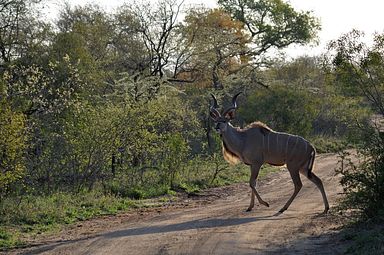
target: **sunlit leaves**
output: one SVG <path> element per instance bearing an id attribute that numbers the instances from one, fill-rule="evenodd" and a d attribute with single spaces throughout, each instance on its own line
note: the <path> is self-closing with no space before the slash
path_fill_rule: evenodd
<path id="1" fill-rule="evenodd" d="M 384 50 L 383 35 L 378 34 L 374 35 L 374 43 L 372 47 L 369 47 L 364 43 L 361 40 L 364 35 L 361 31 L 354 30 L 349 33 L 342 36 L 338 39 L 330 43 L 329 47 L 331 51 L 329 55 L 329 61 L 332 65 L 335 76 L 335 81 L 339 86 L 340 90 L 343 93 L 351 96 L 362 95 L 366 97 L 377 111 L 384 115 L 384 106 L 383 102 L 384 88 Z"/>
<path id="2" fill-rule="evenodd" d="M 290 4 L 280 0 L 218 0 L 219 4 L 236 19 L 244 23 L 244 27 L 250 34 L 255 47 L 254 54 L 258 55 L 266 52 L 270 47 L 283 48 L 293 43 L 304 44 L 310 42 L 315 36 L 320 27 L 319 21 L 308 12 L 301 12 L 294 10 Z"/>
<path id="3" fill-rule="evenodd" d="M 222 76 L 238 70 L 243 65 L 248 64 L 248 59 L 246 53 L 248 49 L 247 43 L 249 38 L 242 30 L 242 23 L 231 19 L 230 15 L 219 9 L 191 9 L 185 19 L 186 22 L 182 31 L 184 36 L 187 40 L 189 55 L 189 60 L 182 68 L 183 72 L 189 74 L 190 79 L 194 79 L 209 87 L 213 83 L 215 87 L 221 88 L 220 81 Z M 183 75 L 182 71 L 179 75 Z"/>
<path id="4" fill-rule="evenodd" d="M 51 62 L 47 69 L 37 66 L 12 66 L 9 70 L 4 73 L 4 80 L 7 85 L 6 96 L 12 103 L 14 108 L 28 115 L 36 113 L 38 114 L 59 113 L 74 104 L 75 104 L 84 85 L 75 66 L 70 63 L 70 58 L 67 56 L 62 59 L 62 62 Z"/>
<path id="5" fill-rule="evenodd" d="M 330 72 L 334 75 L 334 82 L 340 92 L 350 97 L 362 97 L 364 101 L 369 103 L 374 112 L 378 114 L 380 120 L 384 113 L 383 99 L 384 93 L 384 38 L 382 34 L 375 34 L 373 46 L 369 46 L 362 42 L 363 33 L 354 29 L 349 33 L 330 43 L 329 63 L 332 63 Z M 342 174 L 341 183 L 346 194 L 342 204 L 345 209 L 356 209 L 365 216 L 372 217 L 377 217 L 383 210 L 384 180 L 384 161 L 383 157 L 384 153 L 382 125 L 376 121 L 369 121 L 364 122 L 356 121 L 355 130 L 359 131 L 359 136 L 354 138 L 359 141 L 358 152 L 358 156 L 361 160 L 358 165 L 350 160 L 350 156 L 345 153 L 341 155 L 342 166 L 337 171 Z"/>
<path id="6" fill-rule="evenodd" d="M 313 121 L 318 113 L 319 111 L 316 100 L 314 100 L 308 91 L 304 90 L 293 89 L 281 86 L 273 88 L 272 91 L 268 90 L 260 90 L 252 94 L 248 99 L 248 104 L 242 108 L 240 108 L 240 112 L 247 123 L 253 122 L 255 120 L 260 120 L 266 123 L 278 131 L 282 131 L 301 135 L 305 137 L 309 136 L 313 129 Z"/>
<path id="7" fill-rule="evenodd" d="M 30 63 L 30 58 L 38 57 L 43 52 L 51 30 L 49 24 L 39 19 L 39 12 L 37 11 L 36 4 L 41 0 L 4 0 L 0 2 L 0 67 L 10 64 L 13 60 L 22 59 L 26 62 Z"/>
<path id="8" fill-rule="evenodd" d="M 23 114 L 17 113 L 12 111 L 5 98 L 0 98 L 0 197 L 5 193 L 6 193 L 13 183 L 23 178 L 26 171 L 24 163 L 24 156 L 26 145 L 26 134 L 25 119 Z"/>

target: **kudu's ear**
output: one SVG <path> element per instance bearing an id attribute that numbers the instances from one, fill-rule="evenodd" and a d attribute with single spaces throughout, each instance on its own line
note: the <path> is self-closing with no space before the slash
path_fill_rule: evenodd
<path id="1" fill-rule="evenodd" d="M 227 109 L 224 113 L 224 117 L 229 120 L 231 120 L 235 118 L 235 112 L 237 108 L 237 101 L 236 103 L 237 97 L 243 92 L 241 92 L 237 93 L 237 94 L 233 96 L 232 101 L 232 106 Z"/>
<path id="2" fill-rule="evenodd" d="M 225 113 L 224 117 L 229 120 L 231 120 L 235 118 L 235 111 L 236 109 L 234 108 L 230 108 L 232 109 L 227 110 Z"/>

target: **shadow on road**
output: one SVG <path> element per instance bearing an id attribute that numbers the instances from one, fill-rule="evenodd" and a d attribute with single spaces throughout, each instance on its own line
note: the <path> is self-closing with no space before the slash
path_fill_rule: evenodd
<path id="1" fill-rule="evenodd" d="M 261 217 L 234 218 L 216 219 L 218 218 L 205 219 L 201 219 L 183 222 L 174 224 L 166 225 L 159 225 L 128 229 L 111 232 L 101 235 L 105 238 L 116 238 L 128 236 L 146 235 L 147 234 L 163 233 L 196 229 L 222 227 L 238 225 L 245 224 L 257 221 L 266 220 L 275 220 L 288 219 L 288 217 L 280 218 L 272 216 L 265 216 Z"/>
<path id="2" fill-rule="evenodd" d="M 272 215 L 270 216 L 251 217 L 241 218 L 221 218 L 201 219 L 183 222 L 174 224 L 166 225 L 158 225 L 127 229 L 115 231 L 88 237 L 78 238 L 79 239 L 61 241 L 47 244 L 43 244 L 35 248 L 30 249 L 27 251 L 19 254 L 38 254 L 44 252 L 50 251 L 57 248 L 61 246 L 75 243 L 96 238 L 100 239 L 108 238 L 110 239 L 124 237 L 151 234 L 172 232 L 208 228 L 214 228 L 239 225 L 250 223 L 258 221 L 263 221 L 267 220 L 271 221 L 288 219 L 293 217 L 276 217 Z"/>

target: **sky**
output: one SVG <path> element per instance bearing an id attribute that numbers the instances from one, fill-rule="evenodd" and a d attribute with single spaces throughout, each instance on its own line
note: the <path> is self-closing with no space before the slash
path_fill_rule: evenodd
<path id="1" fill-rule="evenodd" d="M 290 46 L 286 51 L 287 57 L 294 58 L 303 55 L 308 55 L 310 56 L 317 55 L 325 51 L 325 47 L 330 40 L 335 40 L 343 34 L 348 32 L 355 28 L 365 32 L 367 44 L 371 42 L 372 34 L 376 32 L 384 33 L 384 1 L 382 0 L 291 0 L 287 0 L 296 10 L 307 11 L 312 11 L 314 16 L 319 17 L 322 28 L 318 35 L 319 44 L 316 46 Z M 72 5 L 84 5 L 87 3 L 93 3 L 99 5 L 107 10 L 112 10 L 125 3 L 132 0 L 65 0 Z M 55 19 L 61 6 L 63 6 L 64 0 L 48 0 L 45 10 L 50 19 Z M 208 7 L 216 7 L 216 0 L 184 0 L 186 5 L 193 4 L 203 4 Z"/>

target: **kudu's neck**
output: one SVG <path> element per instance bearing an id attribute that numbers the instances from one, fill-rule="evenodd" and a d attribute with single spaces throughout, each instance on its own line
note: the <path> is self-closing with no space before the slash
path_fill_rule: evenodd
<path id="1" fill-rule="evenodd" d="M 223 141 L 226 145 L 230 151 L 231 151 L 237 155 L 240 155 L 243 148 L 243 142 L 244 144 L 243 138 L 243 134 L 238 129 L 234 127 L 229 123 L 228 122 L 228 126 L 225 132 L 222 133 L 222 137 Z"/>

